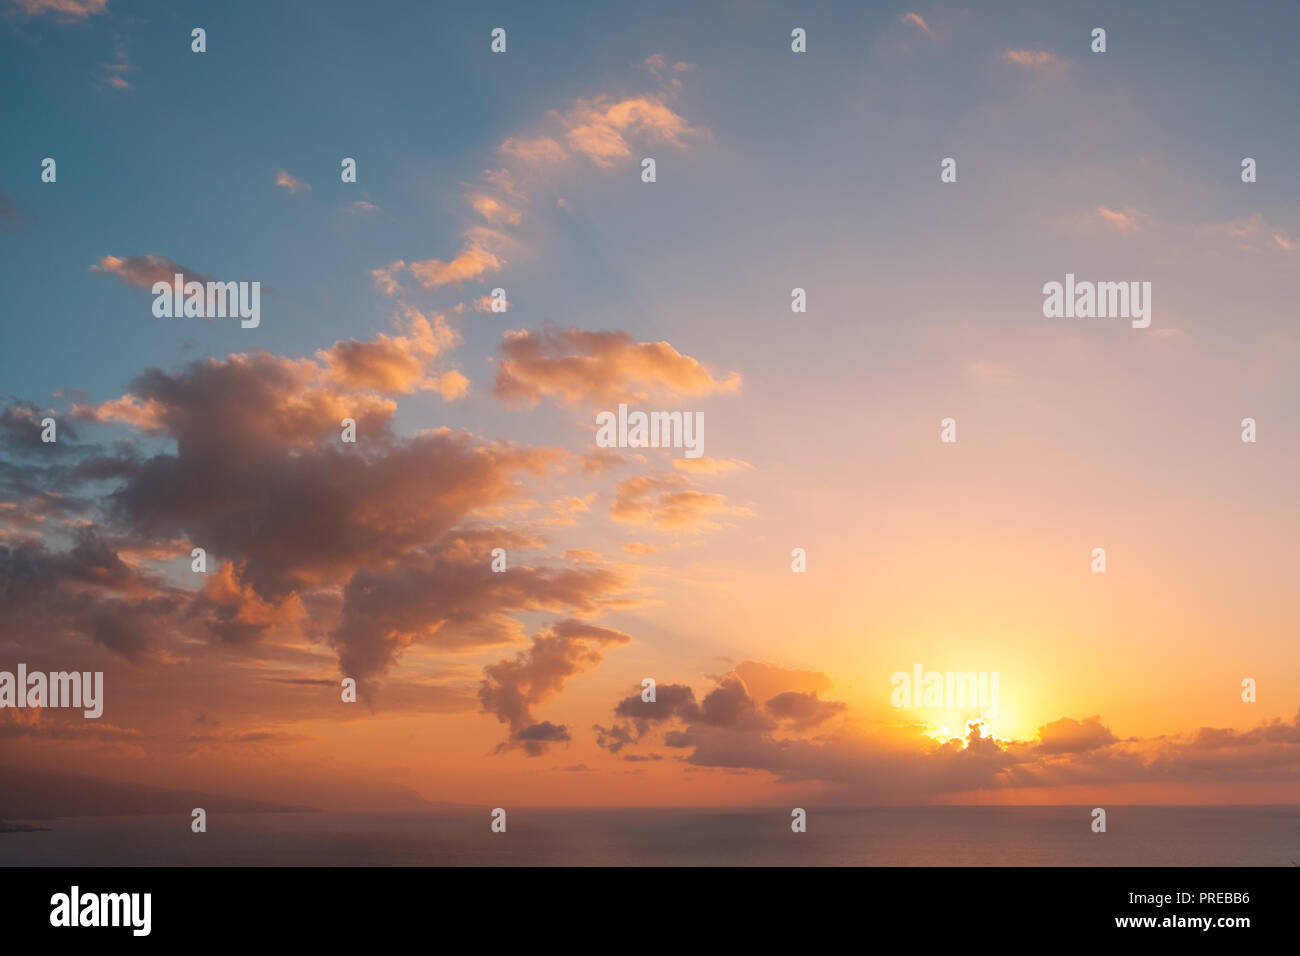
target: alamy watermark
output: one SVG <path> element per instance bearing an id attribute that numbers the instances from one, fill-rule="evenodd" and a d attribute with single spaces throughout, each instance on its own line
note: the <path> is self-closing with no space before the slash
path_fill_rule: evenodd
<path id="1" fill-rule="evenodd" d="M 186 317 L 213 318 L 240 317 L 242 328 L 257 328 L 260 323 L 260 281 L 214 282 L 185 281 L 183 273 L 175 273 L 171 283 L 160 281 L 154 283 L 151 291 L 154 296 L 153 315 L 160 318 Z"/>
<path id="2" fill-rule="evenodd" d="M 897 708 L 923 707 L 938 708 L 978 708 L 982 716 L 995 717 L 998 712 L 999 672 L 926 672 L 918 662 L 911 673 L 900 671 L 891 675 L 891 704 Z"/>
<path id="3" fill-rule="evenodd" d="M 603 411 L 596 414 L 596 445 L 602 448 L 684 448 L 684 457 L 690 459 L 703 456 L 703 412 L 628 412 L 627 404 L 619 404 L 617 412 Z"/>
<path id="4" fill-rule="evenodd" d="M 1131 327 L 1144 329 L 1150 326 L 1152 285 L 1151 281 L 1109 282 L 1076 281 L 1074 273 L 1067 273 L 1064 283 L 1052 281 L 1045 284 L 1042 290 L 1044 296 L 1043 313 L 1046 318 L 1132 318 Z"/>
<path id="5" fill-rule="evenodd" d="M 103 714 L 103 672 L 28 672 L 26 663 L 19 663 L 16 672 L 0 671 L 0 708 L 81 708 L 85 718 L 96 719 Z"/>
<path id="6" fill-rule="evenodd" d="M 136 937 L 148 936 L 151 931 L 151 893 L 82 893 L 78 885 L 73 885 L 68 893 L 56 893 L 51 898 L 50 925 L 54 927 L 129 927 Z"/>

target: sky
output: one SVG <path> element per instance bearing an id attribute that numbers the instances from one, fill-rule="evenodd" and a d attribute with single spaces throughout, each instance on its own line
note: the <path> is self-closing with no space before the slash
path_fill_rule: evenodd
<path id="1" fill-rule="evenodd" d="M 1300 656 L 1295 652 L 1300 400 L 1294 284 L 1300 264 L 1296 36 L 1300 10 L 1268 4 L 528 4 L 151 4 L 106 0 L 6 0 L 0 11 L 0 310 L 0 669 L 103 671 L 105 713 L 0 708 L 0 764 L 14 773 L 55 771 L 331 807 L 385 807 L 423 801 L 571 806 L 1007 803 L 1293 803 L 1300 795 Z M 152 284 L 173 275 L 261 283 L 261 321 L 154 316 Z M 704 450 L 596 447 L 596 415 L 619 407 L 703 414 Z M 1082 280 L 1151 282 L 1151 322 L 1044 316 L 1045 283 Z M 892 676 L 922 671 L 998 674 L 998 706 L 894 706 Z"/>

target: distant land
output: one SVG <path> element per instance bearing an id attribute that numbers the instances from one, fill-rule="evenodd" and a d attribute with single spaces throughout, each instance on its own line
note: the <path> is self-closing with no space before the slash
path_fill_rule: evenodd
<path id="1" fill-rule="evenodd" d="M 188 815 L 195 806 L 218 812 L 310 812 L 319 810 L 314 807 L 242 798 L 194 790 L 175 790 L 124 783 L 76 775 L 36 771 L 16 771 L 10 768 L 0 768 L 0 779 L 5 781 L 0 791 L 0 820 L 46 820 L 58 817 L 79 816 L 104 816 L 179 813 Z M 1 832 L 15 824 L 0 825 Z"/>
<path id="2" fill-rule="evenodd" d="M 349 775 L 335 777 L 324 774 L 287 775 L 271 785 L 280 799 L 266 799 L 256 794 L 237 795 L 204 788 L 170 788 L 55 771 L 0 766 L 0 821 L 43 820 L 66 817 L 149 815 L 183 813 L 187 818 L 193 808 L 222 813 L 312 813 L 324 811 L 416 812 L 481 808 L 475 805 L 428 801 L 409 786 L 380 780 L 359 781 Z"/>

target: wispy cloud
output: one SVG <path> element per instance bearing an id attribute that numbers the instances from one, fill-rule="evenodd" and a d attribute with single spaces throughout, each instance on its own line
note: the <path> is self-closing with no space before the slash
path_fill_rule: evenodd
<path id="1" fill-rule="evenodd" d="M 1001 54 L 1004 61 L 1023 67 L 1033 69 L 1042 69 L 1058 65 L 1063 62 L 1054 53 L 1044 50 L 1009 49 Z"/>
<path id="2" fill-rule="evenodd" d="M 27 219 L 17 205 L 7 196 L 0 192 L 0 231 L 17 231 L 26 225 Z"/>
<path id="3" fill-rule="evenodd" d="M 1264 252 L 1280 250 L 1285 253 L 1300 252 L 1300 241 L 1293 240 L 1285 230 L 1269 222 L 1261 212 L 1250 216 L 1220 223 L 1204 223 L 1196 227 L 1196 232 L 1201 236 L 1225 242 L 1243 251 Z"/>
<path id="4" fill-rule="evenodd" d="M 90 267 L 92 271 L 114 275 L 128 285 L 150 287 L 156 282 L 162 281 L 170 284 L 178 273 L 184 275 L 187 281 L 210 282 L 210 277 L 179 264 L 164 256 L 152 255 L 121 257 L 110 255 L 102 257 L 100 262 Z"/>
<path id="5" fill-rule="evenodd" d="M 920 14 L 913 12 L 907 12 L 899 17 L 899 22 L 905 24 L 909 24 L 915 27 L 927 35 L 933 36 L 933 32 L 928 24 Z"/>
<path id="6" fill-rule="evenodd" d="M 685 138 L 697 132 L 679 115 L 659 100 L 652 97 L 639 97 L 613 101 L 605 96 L 589 100 L 579 100 L 561 117 L 566 130 L 566 141 L 571 149 L 586 156 L 598 166 L 609 167 L 617 160 L 631 155 L 630 138 L 641 138 L 653 142 L 663 142 L 679 147 L 685 146 Z"/>
<path id="7" fill-rule="evenodd" d="M 753 516 L 749 508 L 729 504 L 724 494 L 700 491 L 685 475 L 670 473 L 661 475 L 646 475 L 624 480 L 618 487 L 615 500 L 610 509 L 610 516 L 616 521 L 632 524 L 647 525 L 661 531 L 696 533 L 719 530 L 721 518 Z"/>
<path id="8" fill-rule="evenodd" d="M 131 60 L 125 41 L 119 37 L 114 43 L 114 61 L 103 65 L 104 73 L 104 81 L 114 89 L 125 90 L 133 89 L 133 85 L 127 78 L 127 74 L 135 72 L 137 68 Z"/>
<path id="9" fill-rule="evenodd" d="M 1133 210 L 1122 211 L 1103 206 L 1097 206 L 1097 214 L 1103 222 L 1122 232 L 1136 232 L 1140 229 L 1139 214 Z"/>
<path id="10" fill-rule="evenodd" d="M 15 0 L 16 5 L 29 15 L 34 16 L 49 14 L 54 15 L 62 19 L 75 20 L 85 19 L 90 16 L 108 12 L 107 0 Z"/>
<path id="11" fill-rule="evenodd" d="M 502 155 L 531 164 L 562 162 L 568 155 L 561 144 L 551 137 L 540 136 L 532 139 L 526 139 L 511 137 L 503 141 L 499 147 L 499 151 Z"/>
<path id="12" fill-rule="evenodd" d="M 286 171 L 280 170 L 278 173 L 275 184 L 277 186 L 287 188 L 292 195 L 300 189 L 304 189 L 310 191 L 311 187 L 309 184 L 296 178 Z"/>
<path id="13" fill-rule="evenodd" d="M 644 397 L 652 393 L 700 396 L 738 391 L 742 377 L 736 372 L 718 378 L 696 359 L 678 352 L 667 342 L 638 342 L 625 332 L 597 332 L 574 329 L 544 329 L 534 334 L 523 330 L 508 332 L 500 347 L 501 355 L 495 386 L 495 395 L 506 401 L 523 401 L 533 404 L 548 396 L 570 405 L 585 400 L 612 400 Z"/>

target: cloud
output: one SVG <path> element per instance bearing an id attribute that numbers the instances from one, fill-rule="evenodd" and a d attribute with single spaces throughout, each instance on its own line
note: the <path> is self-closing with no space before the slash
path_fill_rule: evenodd
<path id="1" fill-rule="evenodd" d="M 517 210 L 510 207 L 500 200 L 488 195 L 479 194 L 469 197 L 472 208 L 491 224 L 504 223 L 517 226 L 521 220 L 521 213 Z"/>
<path id="2" fill-rule="evenodd" d="M 1049 51 L 1041 50 L 1008 49 L 1002 53 L 1002 59 L 1007 62 L 1030 69 L 1043 69 L 1059 65 L 1062 61 Z"/>
<path id="3" fill-rule="evenodd" d="M 83 410 L 83 417 L 124 420 L 175 441 L 175 451 L 118 463 L 124 480 L 108 499 L 115 519 L 146 536 L 195 540 L 214 554 L 243 562 L 243 577 L 266 599 L 300 588 L 341 582 L 366 563 L 387 560 L 436 539 L 474 511 L 517 495 L 516 473 L 541 471 L 559 452 L 477 442 L 473 436 L 442 429 L 399 440 L 389 430 L 396 405 L 382 393 L 431 385 L 427 364 L 448 341 L 418 315 L 409 337 L 423 366 L 419 369 L 400 361 L 390 364 L 392 340 L 382 335 L 371 343 L 340 343 L 319 353 L 319 360 L 281 358 L 261 352 L 195 362 L 177 374 L 153 369 L 136 378 L 131 392 L 113 402 Z M 353 418 L 361 439 L 355 447 L 339 443 L 340 421 Z"/>
<path id="4" fill-rule="evenodd" d="M 562 117 L 566 131 L 566 141 L 570 149 L 586 156 L 598 166 L 610 167 L 619 159 L 631 155 L 630 137 L 648 142 L 662 142 L 684 149 L 686 138 L 698 133 L 679 115 L 657 98 L 645 96 L 614 101 L 604 96 L 588 100 L 579 99 Z"/>
<path id="5" fill-rule="evenodd" d="M 545 135 L 530 139 L 511 137 L 503 141 L 498 148 L 503 156 L 532 165 L 561 162 L 567 158 L 568 154 L 557 140 Z"/>
<path id="6" fill-rule="evenodd" d="M 742 680 L 753 695 L 759 699 L 766 699 L 785 692 L 799 692 L 815 694 L 831 689 L 832 683 L 830 677 L 821 671 L 791 668 L 779 664 L 747 660 L 734 667 L 733 673 Z"/>
<path id="7" fill-rule="evenodd" d="M 676 722 L 763 732 L 776 728 L 779 722 L 800 730 L 820 724 L 844 711 L 846 704 L 818 699 L 818 692 L 831 686 L 829 678 L 821 672 L 787 668 L 762 662 L 745 661 L 726 674 L 713 678 L 716 685 L 698 704 L 692 687 L 682 684 L 663 684 L 656 687 L 655 701 L 645 701 L 639 688 L 615 705 L 615 716 L 626 719 L 608 728 L 595 724 L 598 745 L 614 754 L 639 741 L 657 727 Z M 756 701 L 770 695 L 766 708 L 760 707 Z"/>
<path id="8" fill-rule="evenodd" d="M 74 418 L 84 421 L 103 424 L 116 422 L 126 424 L 141 432 L 152 433 L 160 432 L 163 428 L 162 415 L 166 407 L 156 400 L 142 401 L 133 395 L 128 394 L 116 399 L 110 400 L 97 405 L 74 403 L 71 410 Z"/>
<path id="9" fill-rule="evenodd" d="M 153 583 L 123 562 L 113 548 L 92 527 L 80 527 L 74 532 L 72 548 L 61 552 L 52 552 L 39 542 L 28 542 L 0 550 L 0 583 L 4 597 L 17 602 L 27 598 L 39 599 L 66 584 L 72 586 L 72 590 L 85 593 L 89 590 L 125 594 L 149 593 L 154 590 Z"/>
<path id="10" fill-rule="evenodd" d="M 62 19 L 72 20 L 83 19 L 108 12 L 107 0 L 15 0 L 16 5 L 29 15 L 34 16 L 53 14 Z"/>
<path id="11" fill-rule="evenodd" d="M 291 194 L 295 194 L 300 189 L 311 190 L 311 186 L 305 182 L 296 178 L 284 170 L 279 170 L 275 183 L 276 186 L 287 188 Z"/>
<path id="12" fill-rule="evenodd" d="M 377 287 L 386 295 L 393 296 L 400 291 L 399 275 L 403 272 L 409 272 L 425 290 L 452 284 L 458 285 L 488 273 L 498 271 L 505 265 L 504 260 L 480 238 L 470 241 L 460 253 L 450 261 L 431 259 L 407 263 L 403 260 L 395 260 L 387 266 L 374 269 L 371 273 Z"/>
<path id="13" fill-rule="evenodd" d="M 624 639 L 580 620 L 629 603 L 630 570 L 587 552 L 569 552 L 565 563 L 524 561 L 515 555 L 545 542 L 526 531 L 480 524 L 489 513 L 507 513 L 521 502 L 524 477 L 540 475 L 565 457 L 559 450 L 486 441 L 442 427 L 399 438 L 392 430 L 396 396 L 424 389 L 459 394 L 454 373 L 435 369 L 459 339 L 442 317 L 403 306 L 397 316 L 398 332 L 333 343 L 310 358 L 279 357 L 259 350 L 193 362 L 178 370 L 148 369 L 119 397 L 97 403 L 79 399 L 60 421 L 59 465 L 39 439 L 40 408 L 16 403 L 0 411 L 0 446 L 11 455 L 39 455 L 29 466 L 0 460 L 0 489 L 20 497 L 0 503 L 0 523 L 9 529 L 0 540 L 0 604 L 12 625 L 90 640 L 134 661 L 161 660 L 202 640 L 248 654 L 270 654 L 312 638 L 337 651 L 341 672 L 365 682 L 367 697 L 413 642 L 453 653 L 522 640 L 523 628 L 513 615 L 543 611 L 570 616 L 549 633 L 571 651 L 575 667 L 594 664 L 582 648 Z M 204 547 L 214 568 L 194 589 L 173 588 L 160 573 L 144 574 L 123 559 L 126 551 L 152 562 L 187 556 L 191 545 Z M 21 534 L 60 513 L 89 515 L 79 541 L 62 551 Z M 109 259 L 100 267 L 134 285 L 179 267 L 159 258 Z M 540 524 L 570 523 L 590 506 L 593 493 L 555 497 Z M 513 741 L 530 752 L 559 739 L 558 725 L 513 725 Z M 111 451 L 79 443 L 75 423 L 129 429 Z M 548 695 L 543 654 L 527 667 L 534 703 Z M 488 552 L 496 545 L 513 549 L 508 573 L 492 574 Z M 355 419 L 359 441 L 354 447 L 338 441 L 342 419 Z M 94 528 L 100 522 L 123 534 L 124 549 L 114 548 Z M 91 498 L 55 497 L 59 488 L 95 490 Z M 134 442 L 136 436 L 151 442 L 146 454 Z"/>
<path id="14" fill-rule="evenodd" d="M 497 255 L 478 243 L 470 243 L 455 258 L 446 262 L 435 259 L 413 262 L 408 267 L 411 273 L 423 287 L 427 289 L 449 284 L 459 284 L 487 273 L 499 271 L 504 263 Z"/>
<path id="15" fill-rule="evenodd" d="M 721 527 L 714 518 L 751 516 L 753 512 L 748 508 L 729 505 L 724 494 L 708 493 L 696 489 L 686 476 L 675 474 L 636 476 L 619 484 L 609 513 L 614 520 L 625 523 L 650 525 L 660 531 L 681 531 L 695 533 L 717 530 Z"/>
<path id="16" fill-rule="evenodd" d="M 0 232 L 8 232 L 21 230 L 27 223 L 26 218 L 16 204 L 6 195 L 0 192 Z"/>
<path id="17" fill-rule="evenodd" d="M 0 446 L 11 453 L 24 455 L 45 452 L 51 447 L 41 440 L 42 424 L 43 419 L 53 414 L 53 409 L 42 409 L 30 402 L 14 402 L 0 411 Z M 74 425 L 60 423 L 59 440 L 54 446 L 62 445 L 64 438 L 75 440 L 79 435 Z"/>
<path id="18" fill-rule="evenodd" d="M 104 81 L 115 89 L 128 90 L 133 88 L 131 83 L 126 79 L 126 74 L 136 71 L 138 69 L 131 61 L 125 41 L 119 37 L 114 44 L 115 62 L 104 64 Z"/>
<path id="19" fill-rule="evenodd" d="M 753 466 L 749 463 L 740 459 L 721 459 L 702 457 L 694 459 L 681 458 L 673 459 L 673 466 L 676 470 L 699 475 L 716 475 L 741 470 L 752 470 Z"/>
<path id="20" fill-rule="evenodd" d="M 786 691 L 768 700 L 765 705 L 768 712 L 780 720 L 786 722 L 796 730 L 804 730 L 822 723 L 842 713 L 848 708 L 843 702 L 821 700 L 815 692 Z"/>
<path id="21" fill-rule="evenodd" d="M 549 743 L 566 742 L 570 741 L 570 735 L 566 727 L 562 725 L 557 725 L 549 721 L 542 722 L 525 727 L 513 734 L 512 739 L 524 748 L 530 756 L 537 756 L 545 752 L 545 745 Z"/>
<path id="22" fill-rule="evenodd" d="M 1034 740 L 1001 739 L 988 732 L 982 720 L 969 721 L 964 736 L 936 740 L 926 725 L 903 722 L 868 724 L 845 720 L 826 730 L 823 725 L 847 712 L 842 703 L 821 700 L 817 693 L 829 679 L 816 671 L 798 671 L 747 661 L 729 673 L 713 678 L 716 687 L 697 705 L 688 685 L 670 685 L 674 692 L 659 710 L 634 694 L 616 704 L 616 714 L 627 719 L 608 728 L 596 724 L 598 745 L 614 753 L 641 746 L 661 733 L 663 745 L 682 752 L 682 760 L 693 766 L 766 772 L 779 782 L 817 781 L 825 785 L 828 799 L 860 800 L 866 791 L 872 801 L 902 802 L 964 792 L 1087 784 L 1229 782 L 1292 782 L 1300 771 L 1300 711 L 1290 722 L 1274 719 L 1245 732 L 1205 727 L 1188 734 L 1143 739 L 1118 737 L 1095 716 L 1077 720 L 1066 716 L 1041 726 Z M 795 685 L 767 697 L 754 691 L 751 681 L 769 691 L 785 682 Z"/>
<path id="23" fill-rule="evenodd" d="M 600 474 L 613 469 L 634 463 L 645 463 L 645 457 L 638 454 L 634 455 L 621 452 L 614 449 L 592 446 L 580 457 L 581 471 L 585 474 Z"/>
<path id="24" fill-rule="evenodd" d="M 178 602 L 168 596 L 137 601 L 122 600 L 97 602 L 86 608 L 78 623 L 78 627 L 87 633 L 93 643 L 101 645 L 136 664 L 151 658 L 166 659 L 163 649 L 170 637 L 170 630 L 174 624 Z"/>
<path id="25" fill-rule="evenodd" d="M 165 282 L 171 285 L 176 274 L 183 274 L 185 281 L 205 282 L 213 281 L 209 276 L 190 269 L 160 255 L 120 257 L 110 255 L 102 257 L 99 263 L 90 267 L 92 271 L 115 275 L 125 284 L 149 288 L 156 282 Z"/>
<path id="26" fill-rule="evenodd" d="M 968 362 L 965 366 L 964 371 L 971 380 L 982 385 L 1005 388 L 1014 384 L 1017 379 L 1015 372 L 1010 364 L 994 362 L 984 359 L 978 359 Z"/>
<path id="27" fill-rule="evenodd" d="M 82 633 L 89 641 L 133 662 L 160 659 L 180 604 L 175 596 L 162 588 L 161 580 L 141 573 L 123 562 L 115 549 L 92 527 L 77 528 L 71 547 L 59 552 L 36 540 L 19 541 L 12 545 L 0 544 L 0 612 L 15 633 Z"/>
<path id="28" fill-rule="evenodd" d="M 646 68 L 658 81 L 663 89 L 671 93 L 679 92 L 682 87 L 680 75 L 695 70 L 697 65 L 684 61 L 676 61 L 670 65 L 666 56 L 661 53 L 656 53 L 647 57 L 643 64 Z"/>
<path id="29" fill-rule="evenodd" d="M 914 12 L 908 12 L 899 16 L 899 23 L 912 25 L 927 35 L 933 36 L 933 32 L 930 27 L 922 16 Z"/>
<path id="30" fill-rule="evenodd" d="M 471 304 L 473 311 L 478 312 L 493 312 L 493 306 L 496 300 L 491 296 L 486 295 L 474 299 Z M 510 303 L 508 299 L 502 299 L 502 309 L 500 314 L 509 311 Z"/>
<path id="31" fill-rule="evenodd" d="M 1114 743 L 1117 739 L 1108 728 L 1102 725 L 1099 716 L 1086 717 L 1082 722 L 1064 717 L 1038 728 L 1040 740 L 1036 749 L 1043 753 L 1076 753 L 1094 749 Z"/>
<path id="32" fill-rule="evenodd" d="M 367 341 L 336 342 L 332 347 L 317 351 L 317 357 L 328 366 L 331 375 L 341 386 L 352 389 L 367 389 L 389 394 L 409 394 L 416 391 L 434 391 L 449 401 L 462 396 L 468 391 L 469 382 L 460 372 L 452 370 L 439 375 L 431 371 L 434 360 L 459 344 L 459 336 L 446 324 L 444 315 L 435 315 L 432 320 L 417 309 L 404 306 L 400 314 L 408 331 L 405 335 L 390 336 L 382 333 Z"/>
<path id="33" fill-rule="evenodd" d="M 501 356 L 493 391 L 502 401 L 537 403 L 544 397 L 554 397 L 567 406 L 582 401 L 609 401 L 641 399 L 653 394 L 701 396 L 738 391 L 742 382 L 738 372 L 717 379 L 700 361 L 677 352 L 668 342 L 638 342 L 625 332 L 602 332 L 547 328 L 533 334 L 525 330 L 508 332 L 500 347 Z"/>
<path id="34" fill-rule="evenodd" d="M 404 260 L 395 260 L 385 267 L 379 267 L 371 270 L 371 275 L 376 285 L 385 295 L 392 296 L 397 295 L 400 291 L 400 285 L 398 281 L 398 275 L 407 268 Z"/>
<path id="35" fill-rule="evenodd" d="M 1300 242 L 1291 240 L 1285 231 L 1269 222 L 1261 212 L 1226 222 L 1200 224 L 1194 229 L 1198 235 L 1218 242 L 1227 243 L 1242 251 L 1258 253 L 1275 253 L 1279 250 L 1288 253 L 1300 250 Z"/>
<path id="36" fill-rule="evenodd" d="M 425 289 L 462 284 L 502 270 L 507 265 L 503 250 L 524 245 L 516 233 L 539 192 L 576 153 L 603 167 L 612 166 L 615 160 L 630 153 L 632 142 L 668 143 L 684 149 L 687 138 L 707 133 L 692 127 L 659 97 L 649 95 L 619 99 L 603 96 L 575 100 L 568 109 L 548 112 L 548 123 L 558 130 L 505 138 L 496 149 L 503 167 L 486 169 L 464 195 L 470 209 L 487 224 L 463 229 L 460 252 L 449 260 L 435 258 L 420 260 L 395 259 L 385 266 L 370 270 L 376 285 L 387 296 L 400 292 L 402 274 L 410 274 Z M 681 85 L 675 75 L 689 71 L 691 64 L 675 63 L 672 68 L 673 77 L 663 92 L 667 97 Z M 653 57 L 648 62 L 661 80 L 667 62 Z"/>
<path id="37" fill-rule="evenodd" d="M 127 743 L 138 744 L 142 736 L 139 731 L 114 725 L 101 719 L 90 720 L 61 718 L 48 708 L 0 709 L 0 739 L 37 738 L 44 747 L 50 741 L 57 740 L 101 748 Z"/>
<path id="38" fill-rule="evenodd" d="M 567 741 L 570 735 L 567 727 L 549 722 L 535 723 L 532 712 L 535 707 L 558 694 L 568 678 L 597 666 L 603 659 L 603 649 L 610 645 L 627 644 L 631 639 L 629 634 L 568 619 L 558 622 L 533 637 L 531 647 L 510 659 L 504 659 L 485 668 L 479 695 L 484 711 L 494 714 L 510 727 L 510 741 L 500 749 L 519 746 L 530 756 L 539 756 L 549 743 Z"/>
<path id="39" fill-rule="evenodd" d="M 668 683 L 655 687 L 655 699 L 651 701 L 643 700 L 643 690 L 639 687 L 615 706 L 615 715 L 626 719 L 608 728 L 601 725 L 592 725 L 597 734 L 597 746 L 617 754 L 625 747 L 638 741 L 656 725 L 671 721 L 696 719 L 701 712 L 692 689 L 687 685 Z"/>
<path id="40" fill-rule="evenodd" d="M 1124 211 L 1116 210 L 1100 205 L 1097 209 L 1097 214 L 1103 222 L 1122 232 L 1137 232 L 1140 227 L 1138 214 L 1132 210 Z"/>
<path id="41" fill-rule="evenodd" d="M 301 599 L 295 594 L 289 594 L 276 601 L 268 601 L 240 579 L 240 570 L 235 564 L 227 563 L 217 568 L 206 580 L 190 611 L 203 618 L 211 634 L 220 642 L 245 646 L 253 644 L 276 632 L 295 634 L 305 613 Z"/>
<path id="42" fill-rule="evenodd" d="M 361 680 L 386 673 L 406 647 L 419 641 L 458 651 L 522 640 L 522 627 L 511 615 L 525 611 L 541 611 L 590 617 L 608 606 L 631 583 L 628 572 L 619 567 L 580 561 L 561 567 L 514 565 L 504 573 L 492 572 L 489 549 L 493 545 L 512 547 L 509 533 L 498 530 L 490 535 L 448 535 L 439 545 L 403 555 L 386 567 L 361 567 L 346 584 L 340 625 L 329 640 L 339 649 L 342 672 Z"/>

